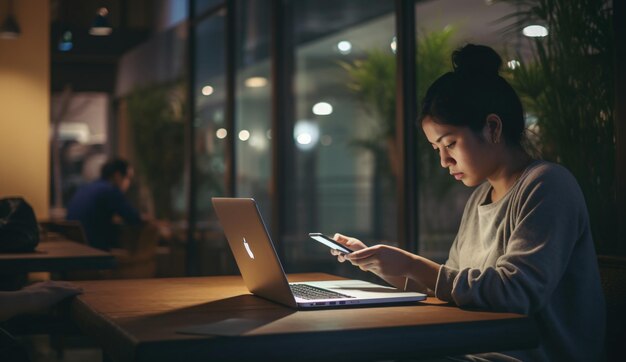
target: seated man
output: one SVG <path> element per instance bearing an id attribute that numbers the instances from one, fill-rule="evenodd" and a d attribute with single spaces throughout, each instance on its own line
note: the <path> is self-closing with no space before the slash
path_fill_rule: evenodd
<path id="1" fill-rule="evenodd" d="M 124 194 L 129 189 L 133 174 L 133 170 L 125 160 L 117 158 L 107 162 L 102 166 L 100 179 L 89 184 L 83 186 L 74 194 L 67 207 L 67 219 L 80 221 L 85 231 L 87 239 L 90 245 L 104 250 L 108 250 L 117 245 L 117 230 L 114 224 L 114 217 L 120 217 L 126 224 L 135 225 L 141 224 L 142 220 L 137 210 L 130 205 Z"/>

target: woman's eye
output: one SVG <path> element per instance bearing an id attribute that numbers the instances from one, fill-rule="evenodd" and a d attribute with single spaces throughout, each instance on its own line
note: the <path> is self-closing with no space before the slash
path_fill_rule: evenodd
<path id="1" fill-rule="evenodd" d="M 445 146 L 445 148 L 449 149 L 453 148 L 456 143 L 457 142 L 453 142 Z"/>

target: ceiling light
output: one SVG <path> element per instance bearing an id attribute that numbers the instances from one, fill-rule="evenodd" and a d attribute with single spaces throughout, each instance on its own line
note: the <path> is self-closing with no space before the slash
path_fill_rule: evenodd
<path id="1" fill-rule="evenodd" d="M 525 36 L 530 37 L 544 37 L 548 35 L 548 30 L 546 27 L 539 25 L 530 25 L 523 28 L 522 32 Z"/>
<path id="2" fill-rule="evenodd" d="M 15 39 L 19 37 L 20 33 L 20 28 L 14 16 L 13 11 L 13 1 L 9 1 L 8 14 L 6 18 L 3 22 L 0 28 L 0 37 L 6 39 Z"/>
<path id="3" fill-rule="evenodd" d="M 263 77 L 250 77 L 245 80 L 245 86 L 249 88 L 258 88 L 263 87 L 267 85 L 267 78 Z"/>
<path id="4" fill-rule="evenodd" d="M 250 137 L 250 132 L 246 130 L 241 130 L 238 135 L 240 140 L 243 141 L 247 141 Z"/>
<path id="5" fill-rule="evenodd" d="M 219 128 L 216 132 L 216 136 L 218 139 L 222 139 L 226 138 L 227 134 L 228 134 L 227 130 L 223 128 Z"/>
<path id="6" fill-rule="evenodd" d="M 333 112 L 333 108 L 332 105 L 326 102 L 319 102 L 314 105 L 312 109 L 312 112 L 317 115 L 329 115 Z"/>
<path id="7" fill-rule="evenodd" d="M 393 53 L 395 54 L 397 50 L 397 39 L 395 36 L 392 38 L 392 42 L 390 43 L 390 47 Z"/>
<path id="8" fill-rule="evenodd" d="M 108 9 L 106 7 L 102 7 L 97 10 L 96 16 L 93 22 L 92 26 L 89 31 L 89 34 L 95 36 L 107 36 L 111 34 L 113 29 L 110 25 L 107 17 L 109 13 Z"/>
<path id="9" fill-rule="evenodd" d="M 337 48 L 341 54 L 348 54 L 351 52 L 352 46 L 351 42 L 347 41 L 344 40 L 337 43 Z"/>
<path id="10" fill-rule="evenodd" d="M 320 135 L 319 128 L 317 124 L 313 122 L 306 120 L 300 120 L 295 123 L 294 129 L 294 138 L 296 147 L 301 150 L 305 151 L 313 149 L 317 143 Z"/>
<path id="11" fill-rule="evenodd" d="M 215 89 L 211 86 L 207 85 L 202 88 L 202 94 L 206 96 L 213 94 L 214 90 Z"/>

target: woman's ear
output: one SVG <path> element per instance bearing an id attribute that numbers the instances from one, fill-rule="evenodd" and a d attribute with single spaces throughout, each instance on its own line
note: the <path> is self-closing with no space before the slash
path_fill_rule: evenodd
<path id="1" fill-rule="evenodd" d="M 502 122 L 499 116 L 495 114 L 490 114 L 486 117 L 485 124 L 484 133 L 485 139 L 490 141 L 491 143 L 496 144 L 502 142 Z"/>

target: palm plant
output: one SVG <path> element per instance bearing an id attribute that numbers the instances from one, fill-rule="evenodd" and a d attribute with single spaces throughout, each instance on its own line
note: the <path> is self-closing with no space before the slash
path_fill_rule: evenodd
<path id="1" fill-rule="evenodd" d="M 173 189 L 182 179 L 184 164 L 184 123 L 186 111 L 183 84 L 173 84 L 139 89 L 133 92 L 127 99 L 127 112 L 131 126 L 134 153 L 140 178 L 148 187 L 155 207 L 156 217 L 170 219 L 174 216 L 173 197 Z"/>
<path id="2" fill-rule="evenodd" d="M 571 170 L 582 188 L 589 210 L 596 245 L 604 251 L 613 249 L 612 240 L 618 240 L 612 234 L 617 221 L 614 215 L 614 167 L 615 147 L 613 117 L 613 105 L 614 99 L 612 9 L 609 2 L 594 0 L 527 0 L 523 1 L 503 0 L 518 5 L 520 10 L 508 16 L 517 20 L 506 30 L 519 31 L 529 23 L 541 23 L 549 29 L 549 36 L 532 40 L 532 59 L 512 71 L 512 84 L 522 97 L 526 110 L 536 116 L 540 147 L 544 158 L 561 163 Z"/>
<path id="3" fill-rule="evenodd" d="M 372 116 L 369 121 L 374 123 L 368 126 L 374 131 L 369 133 L 367 138 L 354 139 L 352 145 L 372 152 L 379 161 L 377 173 L 395 179 L 396 173 L 395 149 L 396 145 L 395 133 L 396 71 L 396 62 L 395 55 L 389 52 L 376 49 L 368 52 L 364 58 L 356 60 L 351 63 L 341 63 L 348 73 L 351 80 L 349 86 Z M 453 49 L 451 41 L 455 31 L 452 27 L 447 27 L 441 31 L 425 33 L 418 38 L 416 60 L 416 76 L 418 107 L 429 85 L 433 83 L 439 76 L 451 69 L 450 56 Z M 436 155 L 424 137 L 417 135 L 421 174 L 430 179 L 441 175 L 436 182 L 430 182 L 429 185 L 436 187 L 436 192 L 441 193 L 447 191 L 452 184 L 450 177 L 437 166 Z"/>

